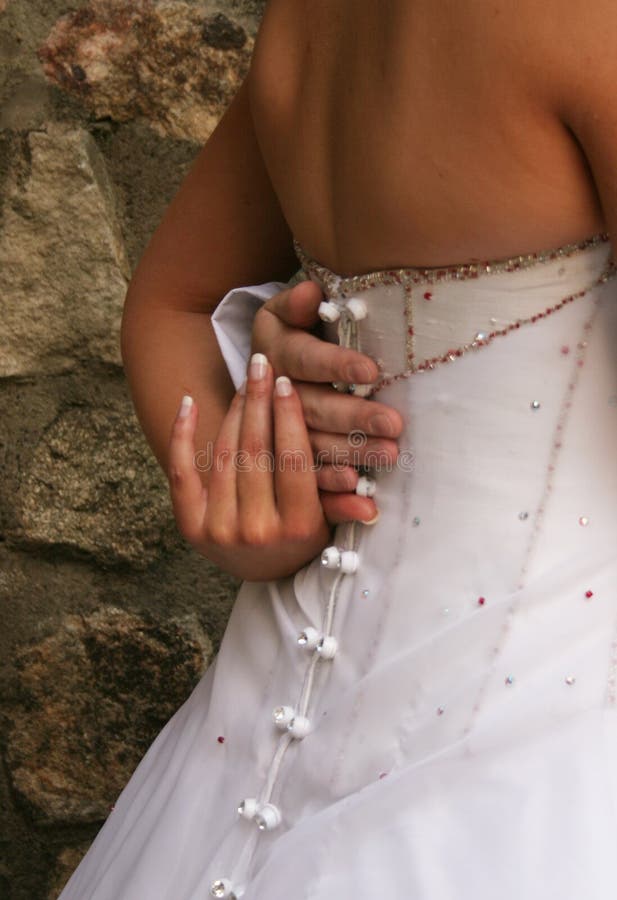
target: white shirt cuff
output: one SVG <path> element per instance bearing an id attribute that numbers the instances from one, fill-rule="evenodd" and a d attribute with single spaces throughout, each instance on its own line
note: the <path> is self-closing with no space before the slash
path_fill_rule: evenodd
<path id="1" fill-rule="evenodd" d="M 256 313 L 263 304 L 274 295 L 287 287 L 285 283 L 269 282 L 261 285 L 237 288 L 228 292 L 219 303 L 213 313 L 211 319 L 219 346 L 235 388 L 239 388 L 246 376 L 247 365 L 250 354 L 253 321 Z"/>

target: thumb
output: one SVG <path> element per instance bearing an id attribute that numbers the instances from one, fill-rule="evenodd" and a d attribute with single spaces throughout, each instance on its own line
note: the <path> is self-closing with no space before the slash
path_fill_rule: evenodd
<path id="1" fill-rule="evenodd" d="M 319 305 L 323 298 L 323 293 L 319 286 L 311 281 L 303 281 L 291 288 L 276 294 L 265 303 L 263 308 L 277 316 L 281 321 L 290 326 L 304 329 L 312 327 L 319 322 L 318 311 Z"/>

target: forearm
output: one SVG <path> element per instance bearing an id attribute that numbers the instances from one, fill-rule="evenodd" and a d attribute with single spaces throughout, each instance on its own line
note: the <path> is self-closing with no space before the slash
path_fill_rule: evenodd
<path id="1" fill-rule="evenodd" d="M 121 337 L 123 361 L 135 409 L 146 438 L 163 469 L 167 472 L 169 441 L 173 421 L 183 394 L 191 394 L 198 405 L 199 417 L 196 438 L 196 448 L 198 452 L 212 446 L 231 401 L 234 390 L 216 340 L 209 313 L 172 308 L 137 284 L 129 289 L 124 311 Z M 206 482 L 208 473 L 204 471 L 202 478 Z"/>

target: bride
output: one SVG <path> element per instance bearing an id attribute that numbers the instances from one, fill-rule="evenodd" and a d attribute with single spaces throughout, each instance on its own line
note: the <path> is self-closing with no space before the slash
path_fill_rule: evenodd
<path id="1" fill-rule="evenodd" d="M 609 233 L 617 233 L 617 115 L 615 111 L 617 16 L 611 4 L 474 2 L 269 0 L 249 74 L 168 210 L 131 281 L 123 325 L 123 354 L 137 415 L 166 473 L 179 529 L 197 550 L 243 580 L 217 660 L 152 745 L 63 894 L 62 900 L 194 900 L 208 896 L 252 900 L 363 900 L 373 896 L 434 900 L 610 900 L 617 886 L 617 302 Z M 248 377 L 231 381 L 212 325 L 216 307 L 238 310 L 240 284 L 268 300 L 256 318 Z M 283 290 L 300 265 L 305 281 Z"/>

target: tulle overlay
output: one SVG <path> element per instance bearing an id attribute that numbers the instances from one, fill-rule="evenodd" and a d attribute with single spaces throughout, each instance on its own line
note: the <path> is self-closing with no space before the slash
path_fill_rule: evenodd
<path id="1" fill-rule="evenodd" d="M 373 526 L 339 525 L 332 546 L 355 554 L 356 572 L 325 567 L 319 557 L 291 578 L 265 584 L 245 582 L 239 592 L 218 658 L 145 756 L 85 858 L 60 897 L 64 900 L 185 900 L 232 895 L 250 900 L 355 900 L 377 896 L 438 900 L 613 900 L 617 884 L 617 281 L 613 278 L 606 236 L 560 251 L 501 264 L 441 270 L 408 269 L 344 280 L 299 253 L 307 275 L 324 287 L 340 318 L 327 327 L 329 339 L 336 340 L 352 299 L 365 303 L 353 331 L 353 343 L 380 361 L 377 397 L 400 410 L 405 422 L 399 465 L 374 473 L 380 520 Z M 269 830 L 237 812 L 243 798 L 274 809 L 281 821 Z M 271 712 L 286 705 L 311 726 L 303 739 L 277 726 Z M 334 659 L 297 641 L 309 627 L 338 641 Z"/>

